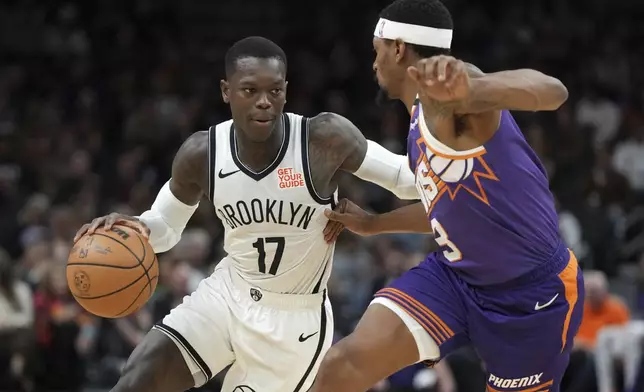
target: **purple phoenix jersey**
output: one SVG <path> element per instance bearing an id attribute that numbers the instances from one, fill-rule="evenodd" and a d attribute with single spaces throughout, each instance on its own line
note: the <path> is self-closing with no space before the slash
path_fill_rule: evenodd
<path id="1" fill-rule="evenodd" d="M 545 170 L 508 111 L 503 111 L 498 131 L 485 145 L 466 151 L 456 151 L 442 144 L 429 132 L 422 113 L 422 108 L 417 100 L 412 110 L 408 142 L 409 166 L 416 175 L 416 184 L 437 242 L 441 247 L 436 258 L 454 269 L 465 282 L 477 286 L 495 284 L 505 282 L 528 273 L 551 258 L 560 243 L 557 215 Z"/>
<path id="2" fill-rule="evenodd" d="M 377 293 L 376 300 L 403 310 L 417 322 L 439 347 L 441 358 L 463 345 L 472 344 L 486 365 L 488 392 L 559 392 L 559 384 L 566 367 L 583 311 L 583 280 L 575 257 L 565 246 L 559 237 L 556 211 L 545 172 L 537 157 L 528 145 L 509 112 L 503 111 L 497 132 L 485 145 L 469 151 L 453 151 L 431 135 L 424 121 L 421 105 L 417 103 L 412 111 L 408 145 L 409 164 L 416 175 L 417 185 L 436 239 L 441 248 Z M 419 346 L 420 360 L 439 361 L 425 348 Z"/>

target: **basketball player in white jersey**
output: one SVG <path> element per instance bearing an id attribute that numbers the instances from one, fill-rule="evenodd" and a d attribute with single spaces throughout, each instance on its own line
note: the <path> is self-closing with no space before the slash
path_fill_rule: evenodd
<path id="1" fill-rule="evenodd" d="M 77 238 L 102 226 L 108 229 L 116 224 L 131 226 L 148 235 L 150 243 L 157 253 L 167 251 L 179 241 L 182 232 L 204 195 L 209 199 L 225 228 L 224 248 L 228 254 L 217 266 L 213 274 L 202 281 L 197 290 L 153 328 L 131 355 L 114 392 L 180 392 L 205 383 L 230 364 L 222 391 L 296 392 L 309 390 L 322 357 L 332 343 L 333 317 L 325 292 L 334 246 L 325 241 L 325 228 L 328 222 L 323 210 L 334 207 L 336 195 L 336 174 L 346 171 L 385 187 L 401 198 L 417 199 L 413 176 L 407 165 L 406 157 L 396 155 L 366 139 L 350 121 L 339 115 L 326 113 L 310 118 L 283 112 L 286 90 L 286 55 L 275 43 L 260 37 L 250 37 L 236 43 L 226 54 L 226 80 L 221 82 L 222 99 L 231 105 L 232 119 L 193 135 L 181 146 L 173 162 L 171 179 L 164 185 L 151 208 L 139 217 L 112 214 L 96 219 L 78 232 Z"/>

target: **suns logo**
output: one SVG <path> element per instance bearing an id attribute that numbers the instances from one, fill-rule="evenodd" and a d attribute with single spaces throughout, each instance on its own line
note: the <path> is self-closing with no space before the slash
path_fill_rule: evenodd
<path id="1" fill-rule="evenodd" d="M 456 159 L 452 159 L 443 157 L 436 155 L 431 155 L 428 160 L 429 168 L 443 181 L 449 183 L 455 183 L 463 180 L 471 174 L 474 166 L 474 158 Z"/>
<path id="2" fill-rule="evenodd" d="M 429 216 L 439 199 L 447 193 L 452 201 L 462 189 L 484 203 L 489 205 L 488 197 L 481 183 L 480 178 L 499 181 L 483 158 L 484 152 L 475 156 L 459 157 L 450 157 L 438 155 L 425 146 L 421 139 L 419 143 L 424 149 L 418 160 L 416 174 L 416 186 Z M 476 163 L 481 167 L 475 170 Z"/>

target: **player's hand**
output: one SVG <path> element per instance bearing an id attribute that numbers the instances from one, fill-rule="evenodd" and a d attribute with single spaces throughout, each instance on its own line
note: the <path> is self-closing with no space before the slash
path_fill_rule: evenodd
<path id="1" fill-rule="evenodd" d="M 451 56 L 440 55 L 420 60 L 415 66 L 408 67 L 407 71 L 410 77 L 418 83 L 419 91 L 419 95 L 441 102 L 461 101 L 468 98 L 470 91 L 470 79 L 464 62 Z"/>
<path id="2" fill-rule="evenodd" d="M 323 233 L 325 241 L 329 244 L 334 243 L 337 239 L 339 235 L 344 229 L 344 225 L 340 222 L 329 219 L 324 229 Z M 333 210 L 341 213 L 345 212 L 348 200 L 343 198 Z"/>
<path id="3" fill-rule="evenodd" d="M 112 213 L 108 215 L 96 218 L 90 223 L 83 225 L 76 234 L 73 241 L 76 242 L 85 234 L 93 234 L 97 229 L 101 227 L 105 230 L 110 230 L 115 225 L 120 225 L 129 227 L 137 231 L 147 239 L 149 238 L 150 230 L 144 223 L 137 218 L 130 216 L 117 213 Z"/>
<path id="4" fill-rule="evenodd" d="M 345 228 L 359 235 L 366 236 L 376 234 L 373 230 L 373 223 L 374 215 L 369 213 L 347 199 L 342 199 L 334 211 L 329 209 L 324 211 L 326 217 L 331 221 L 340 223 Z"/>

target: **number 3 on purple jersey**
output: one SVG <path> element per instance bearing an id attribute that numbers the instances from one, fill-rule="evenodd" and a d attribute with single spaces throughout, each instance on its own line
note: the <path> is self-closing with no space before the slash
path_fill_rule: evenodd
<path id="1" fill-rule="evenodd" d="M 440 247 L 448 248 L 442 252 L 446 259 L 451 262 L 459 262 L 462 258 L 462 253 L 458 248 L 449 238 L 448 234 L 441 224 L 440 224 L 436 218 L 431 218 L 431 225 L 434 235 L 435 240 Z"/>

